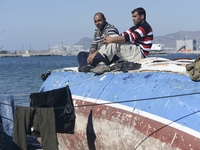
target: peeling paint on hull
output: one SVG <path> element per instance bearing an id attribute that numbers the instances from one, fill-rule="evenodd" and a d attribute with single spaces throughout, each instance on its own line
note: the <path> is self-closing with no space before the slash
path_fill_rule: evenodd
<path id="1" fill-rule="evenodd" d="M 200 92 L 200 84 L 196 82 L 191 81 L 188 75 L 184 75 L 162 72 L 117 73 L 119 74 L 110 73 L 104 74 L 100 76 L 96 76 L 90 72 L 90 74 L 67 71 L 54 71 L 47 79 L 41 87 L 40 91 L 46 91 L 62 87 L 69 85 L 71 90 L 77 118 L 76 117 L 75 133 L 74 135 L 66 134 L 58 134 L 59 148 L 64 150 L 67 149 L 139 149 L 167 149 L 171 150 L 188 149 L 194 150 L 200 148 L 200 122 L 199 115 L 200 105 L 199 94 L 191 94 L 190 93 Z M 103 104 L 99 105 L 91 106 L 91 104 Z M 190 95 L 180 96 L 183 94 L 188 94 Z M 173 96 L 174 95 L 181 95 L 179 96 Z"/>
<path id="2" fill-rule="evenodd" d="M 64 134 L 58 134 L 59 143 L 60 149 L 98 149 L 136 149 L 146 149 L 150 148 L 155 150 L 166 149 L 172 150 L 187 149 L 195 149 L 200 146 L 200 140 L 190 135 L 183 132 L 172 127 L 150 119 L 131 112 L 129 111 L 125 111 L 121 109 L 104 105 L 101 105 L 83 109 L 78 107 L 75 109 L 77 116 L 76 120 L 75 133 L 74 135 Z M 82 101 L 76 100 L 75 106 L 81 105 Z M 92 104 L 87 102 L 86 104 Z"/>

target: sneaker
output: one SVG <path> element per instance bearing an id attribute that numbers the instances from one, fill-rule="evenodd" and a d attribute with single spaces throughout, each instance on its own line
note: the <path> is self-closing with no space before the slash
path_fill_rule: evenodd
<path id="1" fill-rule="evenodd" d="M 90 72 L 90 70 L 94 68 L 93 66 L 89 65 L 84 65 L 86 66 L 79 67 L 78 70 L 80 72 L 86 72 L 84 73 Z"/>
<path id="2" fill-rule="evenodd" d="M 102 73 L 106 72 L 110 71 L 110 66 L 108 66 L 104 64 L 100 64 L 93 69 L 91 69 L 91 72 L 98 74 L 104 74 Z"/>

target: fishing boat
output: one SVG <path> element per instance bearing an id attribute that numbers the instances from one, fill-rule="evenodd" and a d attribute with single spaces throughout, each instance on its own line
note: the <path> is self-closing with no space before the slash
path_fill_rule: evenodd
<path id="1" fill-rule="evenodd" d="M 141 68 L 137 70 L 131 70 L 127 72 L 118 71 L 106 72 L 100 75 L 93 73 L 85 73 L 79 72 L 77 67 L 59 69 L 52 71 L 41 87 L 39 91 L 43 92 L 61 88 L 68 85 L 70 88 L 75 109 L 76 118 L 74 134 L 57 133 L 57 136 L 60 150 L 73 149 L 136 149 L 134 150 L 148 149 L 161 150 L 159 149 L 180 150 L 178 149 L 192 150 L 200 148 L 200 98 L 200 84 L 191 80 L 186 70 L 186 65 L 194 62 L 194 59 L 181 59 L 173 60 L 157 57 L 148 57 L 137 62 L 141 64 Z"/>

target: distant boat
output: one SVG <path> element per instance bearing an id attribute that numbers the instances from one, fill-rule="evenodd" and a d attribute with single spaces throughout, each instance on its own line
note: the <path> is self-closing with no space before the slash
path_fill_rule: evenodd
<path id="1" fill-rule="evenodd" d="M 133 70 L 126 73 L 122 72 L 108 72 L 101 75 L 97 75 L 93 73 L 82 73 L 77 71 L 77 67 L 67 68 L 53 71 L 49 77 L 44 82 L 39 91 L 42 92 L 60 88 L 69 85 L 71 91 L 76 113 L 76 117 L 75 134 L 62 134 L 58 133 L 59 150 L 72 149 L 151 149 L 155 150 L 168 149 L 194 149 L 200 149 L 200 84 L 191 80 L 186 71 L 185 65 L 195 61 L 192 59 L 184 59 L 172 60 L 156 57 L 139 60 L 142 66 L 139 70 Z"/>
<path id="2" fill-rule="evenodd" d="M 22 57 L 31 57 L 31 55 L 29 54 L 21 54 Z"/>

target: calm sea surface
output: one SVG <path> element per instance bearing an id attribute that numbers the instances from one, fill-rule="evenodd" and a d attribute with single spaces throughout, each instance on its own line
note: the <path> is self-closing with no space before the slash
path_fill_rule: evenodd
<path id="1" fill-rule="evenodd" d="M 39 56 L 37 57 L 0 57 L 0 94 L 9 94 L 16 95 L 29 94 L 34 92 L 38 92 L 43 82 L 41 78 L 41 74 L 48 70 L 52 70 L 66 67 L 78 66 L 77 57 L 75 56 Z M 27 106 L 29 105 L 29 96 L 15 96 L 15 103 L 16 105 Z"/>
<path id="2" fill-rule="evenodd" d="M 39 56 L 37 57 L 0 57 L 0 94 L 11 94 L 15 96 L 15 103 L 17 105 L 25 106 L 29 106 L 29 96 L 16 96 L 17 95 L 28 94 L 33 93 L 38 91 L 43 82 L 41 78 L 41 74 L 48 70 L 52 70 L 57 69 L 68 67 L 78 66 L 77 57 L 75 56 Z M 196 59 L 198 55 L 174 54 L 172 55 L 165 55 L 155 56 L 173 59 L 176 58 L 185 58 L 187 57 Z M 156 57 L 154 56 L 148 56 L 151 57 Z"/>

